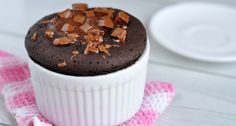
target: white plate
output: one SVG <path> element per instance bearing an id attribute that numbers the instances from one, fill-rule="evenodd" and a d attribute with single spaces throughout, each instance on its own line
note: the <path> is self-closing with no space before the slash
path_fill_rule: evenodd
<path id="1" fill-rule="evenodd" d="M 217 62 L 229 62 L 236 61 L 236 9 L 229 6 L 210 3 L 200 2 L 187 2 L 189 3 L 184 3 L 173 5 L 169 7 L 163 9 L 155 14 L 151 20 L 149 28 L 152 36 L 155 40 L 168 49 L 174 52 L 190 58 L 192 58 L 204 61 Z"/>

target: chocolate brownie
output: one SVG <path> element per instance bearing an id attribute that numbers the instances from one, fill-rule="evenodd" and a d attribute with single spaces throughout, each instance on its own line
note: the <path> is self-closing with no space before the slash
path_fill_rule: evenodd
<path id="1" fill-rule="evenodd" d="M 29 30 L 25 38 L 25 46 L 29 55 L 34 62 L 52 71 L 67 75 L 82 76 L 90 76 L 106 74 L 123 69 L 135 63 L 142 54 L 146 46 L 147 37 L 145 29 L 142 23 L 135 17 L 122 10 L 110 8 L 88 8 L 87 4 L 73 4 L 71 9 L 67 9 L 63 11 L 46 16 L 34 24 Z"/>

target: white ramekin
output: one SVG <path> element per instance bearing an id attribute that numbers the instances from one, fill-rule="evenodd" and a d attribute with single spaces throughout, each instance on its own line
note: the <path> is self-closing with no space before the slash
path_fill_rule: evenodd
<path id="1" fill-rule="evenodd" d="M 150 47 L 149 46 L 149 42 L 147 42 L 146 48 L 142 56 L 132 65 L 124 69 L 111 73 L 105 75 L 91 76 L 87 76 L 79 77 L 60 74 L 49 70 L 37 64 L 29 58 L 28 59 L 31 73 L 31 77 L 33 86 L 35 93 L 36 100 L 39 110 L 43 116 L 45 116 L 48 120 L 52 122 L 57 126 L 113 126 L 123 122 L 127 120 L 133 116 L 139 109 L 141 105 L 144 92 L 145 83 L 146 77 L 146 73 Z"/>

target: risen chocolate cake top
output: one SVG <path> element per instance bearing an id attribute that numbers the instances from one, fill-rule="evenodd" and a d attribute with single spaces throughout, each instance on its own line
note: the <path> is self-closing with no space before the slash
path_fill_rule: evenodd
<path id="1" fill-rule="evenodd" d="M 71 9 L 67 9 L 61 12 L 55 13 L 45 17 L 32 26 L 26 36 L 25 43 L 26 48 L 31 59 L 40 65 L 50 70 L 63 74 L 79 76 L 89 76 L 105 74 L 113 72 L 127 67 L 133 64 L 142 54 L 146 45 L 146 32 L 143 25 L 138 19 L 122 10 L 107 8 L 88 8 L 87 4 L 73 4 Z"/>

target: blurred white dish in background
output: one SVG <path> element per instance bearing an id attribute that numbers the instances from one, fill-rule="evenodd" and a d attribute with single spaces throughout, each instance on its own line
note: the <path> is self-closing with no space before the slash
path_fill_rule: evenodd
<path id="1" fill-rule="evenodd" d="M 163 46 L 172 51 L 179 54 L 190 58 L 197 59 L 202 61 L 219 62 L 229 62 L 236 61 L 236 9 L 230 6 L 222 5 L 213 3 L 197 2 L 188 2 L 170 6 L 163 9 L 159 11 L 152 17 L 149 28 L 152 38 Z"/>

